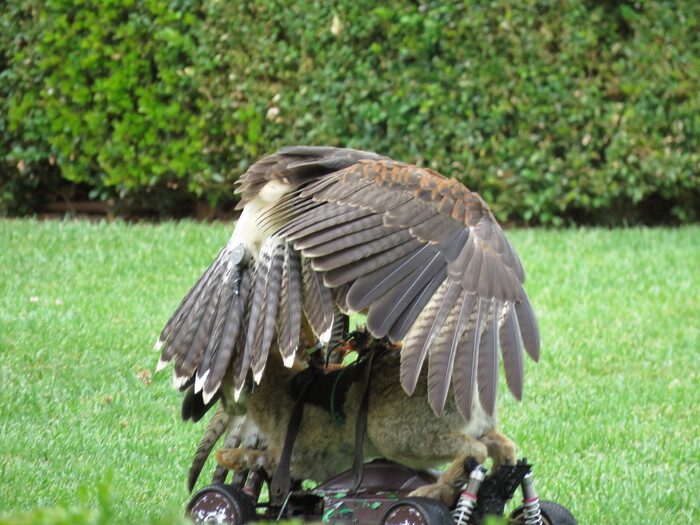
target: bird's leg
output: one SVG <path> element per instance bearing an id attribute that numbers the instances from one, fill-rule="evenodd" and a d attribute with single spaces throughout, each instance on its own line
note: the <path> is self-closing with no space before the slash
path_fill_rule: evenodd
<path id="1" fill-rule="evenodd" d="M 492 457 L 491 474 L 499 470 L 502 465 L 515 465 L 516 461 L 516 447 L 514 442 L 506 436 L 495 429 L 491 429 L 478 440 L 487 447 L 489 457 Z"/>
<path id="2" fill-rule="evenodd" d="M 279 459 L 279 454 L 275 454 L 271 449 L 261 450 L 242 448 L 235 448 L 233 449 L 220 449 L 216 451 L 217 462 L 222 466 L 232 471 L 247 470 L 256 470 L 262 468 L 269 474 L 276 470 Z"/>
<path id="3" fill-rule="evenodd" d="M 425 445 L 436 450 L 446 451 L 446 444 L 448 449 L 454 450 L 454 454 L 450 457 L 456 457 L 448 468 L 444 471 L 436 483 L 421 487 L 411 492 L 410 496 L 429 497 L 441 501 L 449 507 L 453 506 L 457 498 L 460 487 L 457 481 L 465 478 L 464 463 L 468 457 L 474 457 L 480 464 L 486 460 L 488 452 L 485 444 L 464 434 L 453 432 L 438 436 Z"/>

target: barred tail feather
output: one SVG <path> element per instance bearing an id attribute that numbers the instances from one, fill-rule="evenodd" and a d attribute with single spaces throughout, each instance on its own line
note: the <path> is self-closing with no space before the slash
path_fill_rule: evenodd
<path id="1" fill-rule="evenodd" d="M 290 366 L 296 352 L 299 341 L 302 309 L 301 302 L 301 264 L 299 253 L 293 249 L 290 243 L 286 246 L 281 289 L 280 293 L 278 323 L 278 333 L 279 349 L 286 366 Z"/>
<path id="2" fill-rule="evenodd" d="M 226 412 L 222 403 L 218 407 L 216 411 L 209 421 L 206 429 L 200 441 L 188 473 L 188 487 L 190 492 L 192 491 L 204 465 L 214 447 L 224 433 L 231 427 L 234 417 L 230 415 Z"/>
<path id="3" fill-rule="evenodd" d="M 279 299 L 283 276 L 283 266 L 285 255 L 285 246 L 281 239 L 277 240 L 271 248 L 272 253 L 270 257 L 270 263 L 266 281 L 267 285 L 265 291 L 261 338 L 256 344 L 255 351 L 252 362 L 252 368 L 255 381 L 259 382 L 263 373 L 276 327 Z"/>
<path id="4" fill-rule="evenodd" d="M 453 375 L 456 356 L 462 344 L 463 335 L 465 331 L 476 299 L 474 295 L 463 293 L 459 286 L 460 295 L 451 308 L 449 315 L 434 344 L 430 347 L 428 381 L 428 398 L 431 406 L 438 416 L 442 413 L 449 392 L 449 388 Z"/>
<path id="5" fill-rule="evenodd" d="M 472 413 L 473 397 L 476 388 L 476 382 L 479 359 L 479 349 L 481 342 L 481 334 L 486 315 L 486 302 L 472 294 L 471 302 L 475 304 L 472 308 L 466 330 L 462 348 L 455 357 L 455 366 L 453 374 L 453 387 L 458 409 L 466 421 L 470 421 Z"/>
<path id="6" fill-rule="evenodd" d="M 456 294 L 459 290 L 451 285 L 450 281 L 445 280 L 438 288 L 433 297 L 423 310 L 407 334 L 401 354 L 401 362 L 400 381 L 405 391 L 410 395 L 414 392 L 424 362 L 433 339 L 442 327 L 452 305 L 456 299 Z M 450 300 L 452 304 L 446 305 L 446 297 Z"/>
<path id="7" fill-rule="evenodd" d="M 520 302 L 516 302 L 515 309 L 517 316 L 524 347 L 532 359 L 536 362 L 539 360 L 540 348 L 540 337 L 539 330 L 532 307 L 529 300 L 524 293 Z"/>
<path id="8" fill-rule="evenodd" d="M 253 273 L 250 267 L 241 269 L 239 281 L 234 283 L 234 290 L 224 321 L 217 348 L 213 351 L 207 378 L 203 388 L 203 395 L 206 402 L 219 388 L 226 372 L 230 368 L 232 357 L 241 354 L 245 338 L 245 318 L 246 306 L 252 285 Z"/>
<path id="9" fill-rule="evenodd" d="M 495 405 L 498 382 L 498 317 L 500 314 L 500 304 L 492 299 L 489 303 L 485 329 L 482 335 L 479 350 L 478 377 L 477 381 L 479 392 L 479 398 L 482 406 L 488 415 L 493 415 L 495 410 Z"/>
<path id="10" fill-rule="evenodd" d="M 504 308 L 503 318 L 499 333 L 502 353 L 503 364 L 507 385 L 514 397 L 518 400 L 522 400 L 524 374 L 523 351 L 520 336 L 520 329 L 517 317 L 512 303 L 507 303 Z"/>
<path id="11" fill-rule="evenodd" d="M 331 290 L 324 285 L 323 280 L 323 275 L 313 269 L 308 259 L 302 259 L 302 301 L 304 312 L 309 323 L 316 337 L 325 342 L 329 339 L 333 323 L 333 296 Z"/>
<path id="12" fill-rule="evenodd" d="M 223 262 L 224 251 L 213 264 L 206 280 L 200 282 L 192 292 L 193 301 L 189 309 L 182 318 L 177 321 L 166 341 L 161 357 L 161 361 L 171 360 L 166 357 L 171 355 L 175 365 L 174 370 L 175 383 L 178 388 L 192 376 L 199 365 L 205 349 L 202 337 L 196 335 L 208 331 L 213 312 L 219 299 L 217 287 L 223 276 L 225 266 Z"/>

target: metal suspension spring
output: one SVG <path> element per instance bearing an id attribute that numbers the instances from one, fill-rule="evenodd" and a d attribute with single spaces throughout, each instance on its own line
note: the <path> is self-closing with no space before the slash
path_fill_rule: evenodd
<path id="1" fill-rule="evenodd" d="M 455 525 L 467 525 L 470 519 L 473 510 L 476 504 L 478 491 L 485 477 L 485 470 L 482 465 L 478 465 L 472 471 L 466 486 L 461 493 L 459 500 L 452 514 Z"/>
<path id="2" fill-rule="evenodd" d="M 456 525 L 464 525 L 468 524 L 473 509 L 476 503 L 476 496 L 464 490 L 461 494 L 457 505 L 452 514 L 454 520 Z"/>
<path id="3" fill-rule="evenodd" d="M 528 472 L 524 477 L 522 483 L 523 501 L 523 509 L 524 525 L 542 525 L 542 520 L 539 499 L 534 487 L 532 472 Z"/>

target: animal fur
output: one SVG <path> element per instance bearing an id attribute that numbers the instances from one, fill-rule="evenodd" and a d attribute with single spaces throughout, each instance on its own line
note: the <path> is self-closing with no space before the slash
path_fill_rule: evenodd
<path id="1" fill-rule="evenodd" d="M 379 353 L 372 362 L 367 423 L 363 452 L 366 460 L 382 457 L 416 469 L 434 468 L 452 462 L 436 484 L 418 489 L 413 495 L 433 497 L 452 505 L 457 495 L 456 479 L 465 477 L 462 465 L 468 456 L 474 457 L 481 463 L 491 456 L 494 468 L 515 461 L 515 444 L 496 430 L 496 417 L 487 415 L 475 397 L 471 421 L 466 422 L 455 405 L 453 396 L 449 396 L 443 413 L 438 417 L 431 408 L 426 397 L 427 379 L 422 377 L 413 396 L 408 396 L 402 388 L 399 378 L 400 353 L 395 346 Z M 350 468 L 355 454 L 355 423 L 362 396 L 362 382 L 357 380 L 350 385 L 342 406 L 343 420 L 339 421 L 330 411 L 313 403 L 306 403 L 298 435 L 293 448 L 290 473 L 293 479 L 309 479 L 321 481 Z M 248 413 L 266 439 L 268 448 L 264 451 L 241 448 L 217 450 L 217 461 L 230 470 L 263 468 L 271 477 L 279 462 L 294 401 L 292 383 L 295 375 L 305 368 L 299 361 L 291 368 L 285 368 L 277 350 L 271 352 L 264 376 L 249 398 L 247 406 Z"/>

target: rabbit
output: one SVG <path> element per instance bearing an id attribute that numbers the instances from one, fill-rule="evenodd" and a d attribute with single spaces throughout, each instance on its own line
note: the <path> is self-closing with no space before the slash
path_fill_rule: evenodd
<path id="1" fill-rule="evenodd" d="M 503 464 L 515 464 L 515 443 L 496 429 L 496 415 L 486 415 L 475 395 L 471 420 L 466 421 L 455 406 L 454 397 L 449 395 L 442 415 L 436 415 L 427 401 L 427 371 L 423 371 L 413 396 L 406 395 L 399 380 L 400 349 L 385 341 L 374 341 L 369 350 L 375 357 L 364 366 L 370 366 L 366 431 L 363 446 L 364 459 L 383 458 L 422 471 L 452 462 L 435 483 L 415 490 L 411 495 L 435 498 L 450 506 L 454 504 L 459 491 L 458 480 L 466 477 L 463 467 L 465 459 L 471 456 L 483 464 L 490 456 L 494 472 Z M 361 374 L 355 372 L 346 389 L 341 406 L 329 407 L 327 392 L 316 392 L 311 388 L 311 396 L 305 403 L 300 425 L 291 453 L 290 474 L 293 479 L 322 481 L 351 468 L 355 455 L 355 426 L 364 392 Z M 218 463 L 229 470 L 262 469 L 271 477 L 278 467 L 290 419 L 295 403 L 295 380 L 308 368 L 300 359 L 290 368 L 285 367 L 273 344 L 265 373 L 246 401 L 248 414 L 264 437 L 267 447 L 264 451 L 247 448 L 220 448 L 216 454 Z M 346 372 L 341 369 L 326 376 L 341 374 Z M 323 371 L 319 376 L 323 383 Z"/>

